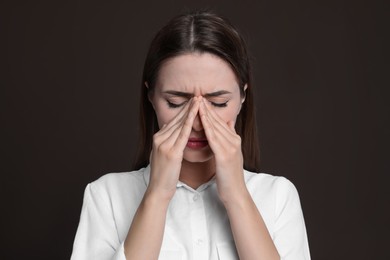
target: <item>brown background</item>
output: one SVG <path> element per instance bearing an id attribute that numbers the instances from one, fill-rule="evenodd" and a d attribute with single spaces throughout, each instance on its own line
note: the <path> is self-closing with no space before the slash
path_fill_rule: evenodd
<path id="1" fill-rule="evenodd" d="M 387 127 L 389 122 L 386 91 L 389 86 L 389 60 L 387 55 L 389 27 L 385 19 L 390 13 L 384 1 L 215 1 L 144 1 L 137 3 L 129 1 L 9 1 L 0 5 L 1 115 L 1 230 L 2 242 L 0 259 L 69 259 L 80 212 L 85 185 L 107 172 L 126 171 L 130 168 L 137 144 L 137 117 L 141 72 L 148 44 L 154 34 L 168 19 L 184 10 L 208 7 L 229 18 L 247 38 L 253 59 L 258 118 L 260 128 L 262 171 L 288 177 L 298 187 L 305 216 L 313 259 L 390 259 L 388 250 L 389 190 L 385 177 L 389 172 Z"/>

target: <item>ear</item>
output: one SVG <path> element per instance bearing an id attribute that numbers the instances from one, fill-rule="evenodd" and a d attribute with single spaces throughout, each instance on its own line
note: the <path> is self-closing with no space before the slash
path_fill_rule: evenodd
<path id="1" fill-rule="evenodd" d="M 145 80 L 144 85 L 147 90 L 147 96 L 149 101 L 152 105 L 154 107 L 152 100 L 152 94 L 149 88 L 149 86 L 148 81 L 147 83 Z"/>
<path id="2" fill-rule="evenodd" d="M 237 116 L 240 112 L 242 107 L 242 105 L 244 102 L 246 98 L 246 90 L 248 86 L 247 85 L 246 83 L 243 88 L 244 95 L 241 99 L 241 101 L 238 112 L 237 111 Z"/>
<path id="3" fill-rule="evenodd" d="M 241 103 L 241 104 L 244 103 L 244 102 L 246 98 L 246 91 L 248 87 L 246 83 L 243 88 L 244 96 L 243 98 L 242 96 Z"/>

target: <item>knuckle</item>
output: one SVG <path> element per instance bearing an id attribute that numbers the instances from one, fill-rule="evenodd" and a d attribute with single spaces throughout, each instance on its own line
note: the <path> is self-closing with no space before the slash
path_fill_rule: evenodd
<path id="1" fill-rule="evenodd" d="M 166 156 L 168 160 L 175 160 L 180 158 L 180 156 L 178 152 L 176 150 L 172 149 L 170 151 L 166 153 Z"/>
<path id="2" fill-rule="evenodd" d="M 160 139 L 160 135 L 157 133 L 153 135 L 153 142 L 154 144 L 158 143 Z"/>
<path id="3" fill-rule="evenodd" d="M 233 141 L 235 145 L 240 147 L 241 145 L 241 143 L 242 141 L 240 136 L 236 135 L 236 138 L 233 139 Z"/>
<path id="4" fill-rule="evenodd" d="M 163 143 L 158 146 L 158 151 L 164 154 L 166 154 L 169 150 L 169 148 L 167 144 L 165 143 Z"/>

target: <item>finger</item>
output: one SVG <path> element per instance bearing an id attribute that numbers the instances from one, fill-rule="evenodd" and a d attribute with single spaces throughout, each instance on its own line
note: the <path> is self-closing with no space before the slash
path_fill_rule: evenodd
<path id="1" fill-rule="evenodd" d="M 216 130 L 213 123 L 210 121 L 210 117 L 208 115 L 206 111 L 205 104 L 202 102 L 200 106 L 200 112 L 202 125 L 209 144 L 214 153 L 216 153 L 222 149 L 220 139 L 220 134 L 216 132 Z"/>
<path id="2" fill-rule="evenodd" d="M 202 109 L 202 113 L 204 114 L 204 128 L 211 128 L 211 131 L 208 131 L 209 144 L 215 154 L 224 153 L 233 147 L 235 147 L 241 143 L 240 139 L 234 129 L 234 121 L 230 121 L 226 123 L 214 112 L 215 117 L 211 116 L 213 112 L 211 108 L 206 106 L 206 101 Z M 216 116 L 221 120 L 215 120 Z"/>
<path id="3" fill-rule="evenodd" d="M 165 132 L 160 136 L 158 137 L 162 139 L 161 145 L 163 144 L 169 146 L 167 147 L 171 147 L 174 146 L 183 128 L 187 123 L 187 121 L 191 121 L 187 124 L 190 124 L 190 129 L 187 137 L 187 141 L 192 128 L 193 121 L 197 113 L 198 109 L 198 104 L 196 97 L 195 97 L 191 108 L 186 115 L 188 116 L 184 118 L 183 119 L 183 120 L 172 126 L 170 130 Z"/>
<path id="4" fill-rule="evenodd" d="M 226 122 L 215 112 L 213 108 L 211 108 L 208 102 L 204 99 L 204 101 L 206 113 L 210 118 L 212 122 L 212 123 L 216 123 L 218 124 L 227 130 L 230 130 Z"/>
<path id="5" fill-rule="evenodd" d="M 214 112 L 212 108 L 208 107 L 210 106 L 205 102 L 204 101 L 205 113 L 213 127 L 215 132 L 226 137 L 229 141 L 236 135 L 235 131 L 232 131 L 232 130 L 227 123 L 223 121 L 215 111 Z"/>
<path id="6" fill-rule="evenodd" d="M 195 118 L 199 111 L 199 108 L 200 104 L 199 100 L 196 96 L 194 99 L 194 104 L 190 110 L 187 118 L 183 124 L 180 133 L 177 138 L 174 145 L 178 147 L 178 149 L 183 149 L 184 151 L 184 148 L 188 141 L 193 125 Z"/>
<path id="7" fill-rule="evenodd" d="M 164 124 L 164 125 L 157 134 L 159 135 L 163 135 L 167 133 L 170 135 L 182 122 L 187 116 L 188 112 L 190 108 L 193 104 L 193 99 L 191 99 L 183 108 L 168 124 Z"/>
<path id="8" fill-rule="evenodd" d="M 189 108 L 190 108 L 193 101 L 192 99 L 188 101 L 180 111 L 172 120 L 167 123 L 165 128 L 168 129 L 174 125 L 178 123 L 185 118 L 185 117 L 188 112 Z"/>
<path id="9" fill-rule="evenodd" d="M 235 133 L 234 126 L 234 121 L 230 121 L 226 123 L 227 129 L 217 124 L 207 112 L 206 104 L 202 104 L 200 110 L 202 115 L 201 118 L 204 130 L 207 138 L 209 142 L 209 146 L 217 158 L 228 161 L 232 159 L 227 159 L 226 155 L 230 156 L 232 152 L 235 153 L 235 151 L 241 151 L 241 138 Z M 234 154 L 234 159 L 236 156 Z"/>
<path id="10" fill-rule="evenodd" d="M 186 109 L 182 109 L 176 117 L 167 124 L 159 131 L 153 136 L 153 146 L 159 146 L 166 142 L 178 128 L 182 128 L 181 127 L 182 122 L 188 112 L 189 111 L 184 111 L 189 109 L 188 108 Z M 169 141 L 168 144 L 166 145 L 169 145 Z"/>

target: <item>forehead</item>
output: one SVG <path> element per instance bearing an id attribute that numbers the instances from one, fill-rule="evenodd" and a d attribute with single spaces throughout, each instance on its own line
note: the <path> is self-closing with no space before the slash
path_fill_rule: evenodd
<path id="1" fill-rule="evenodd" d="M 191 53 L 177 56 L 164 62 L 160 69 L 156 84 L 156 90 L 164 91 L 173 90 L 191 93 L 198 95 L 224 90 L 234 93 L 239 91 L 238 85 L 239 85 L 235 74 L 228 63 L 216 56 L 208 53 Z"/>

